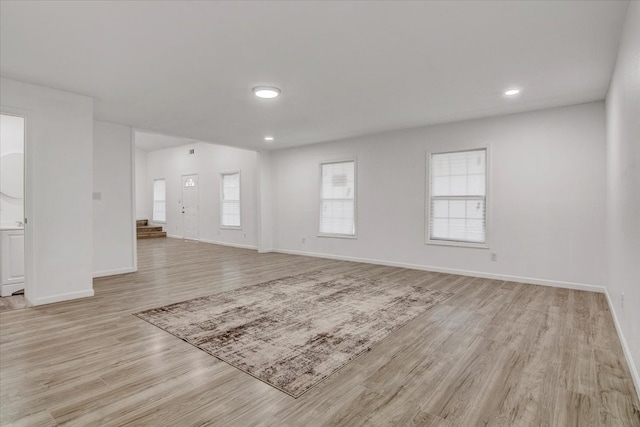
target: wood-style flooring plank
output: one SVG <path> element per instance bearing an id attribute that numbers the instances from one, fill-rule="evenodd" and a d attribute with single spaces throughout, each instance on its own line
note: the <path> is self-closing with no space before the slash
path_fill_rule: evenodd
<path id="1" fill-rule="evenodd" d="M 96 279 L 92 298 L 0 313 L 0 425 L 144 426 L 270 426 L 486 426 L 640 426 L 640 405 L 604 295 L 578 291 L 375 265 L 246 250 L 167 238 L 138 241 L 139 272 Z M 132 315 L 137 311 L 226 291 L 312 270 L 370 278 L 383 278 L 455 294 L 451 298 L 421 314 L 317 386 L 295 399 Z"/>

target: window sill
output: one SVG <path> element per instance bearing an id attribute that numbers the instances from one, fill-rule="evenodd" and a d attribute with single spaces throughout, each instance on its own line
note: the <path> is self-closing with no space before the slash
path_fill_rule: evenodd
<path id="1" fill-rule="evenodd" d="M 220 226 L 219 228 L 223 230 L 242 230 L 242 227 L 240 226 Z"/>
<path id="2" fill-rule="evenodd" d="M 447 246 L 462 247 L 476 249 L 489 249 L 488 243 L 475 243 L 455 241 L 439 240 L 427 240 L 424 244 L 430 245 L 443 246 Z"/>
<path id="3" fill-rule="evenodd" d="M 326 234 L 320 233 L 316 236 L 322 238 L 333 238 L 352 239 L 357 239 L 357 236 L 355 235 L 332 234 Z"/>

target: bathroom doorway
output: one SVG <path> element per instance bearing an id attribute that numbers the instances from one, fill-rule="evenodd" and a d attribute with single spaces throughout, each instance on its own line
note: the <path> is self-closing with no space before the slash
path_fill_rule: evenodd
<path id="1" fill-rule="evenodd" d="M 1 112 L 0 117 L 0 297 L 0 311 L 27 307 L 24 295 L 25 285 L 25 262 L 24 215 L 25 185 L 24 175 L 25 131 L 25 117 Z"/>

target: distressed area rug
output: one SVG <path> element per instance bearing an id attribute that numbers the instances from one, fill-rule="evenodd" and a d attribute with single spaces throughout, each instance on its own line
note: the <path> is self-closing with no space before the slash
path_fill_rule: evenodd
<path id="1" fill-rule="evenodd" d="M 313 271 L 209 296 L 194 299 L 140 312 L 135 315 L 294 397 L 298 397 L 354 359 L 416 316 L 453 295 L 421 287 L 398 283 L 388 279 L 365 279 Z"/>

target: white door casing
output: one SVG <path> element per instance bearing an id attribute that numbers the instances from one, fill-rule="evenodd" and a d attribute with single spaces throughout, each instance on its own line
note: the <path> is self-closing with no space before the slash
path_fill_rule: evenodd
<path id="1" fill-rule="evenodd" d="M 182 186 L 182 210 L 183 232 L 183 238 L 191 240 L 199 240 L 199 183 L 197 174 L 191 175 L 183 175 L 181 180 Z"/>

